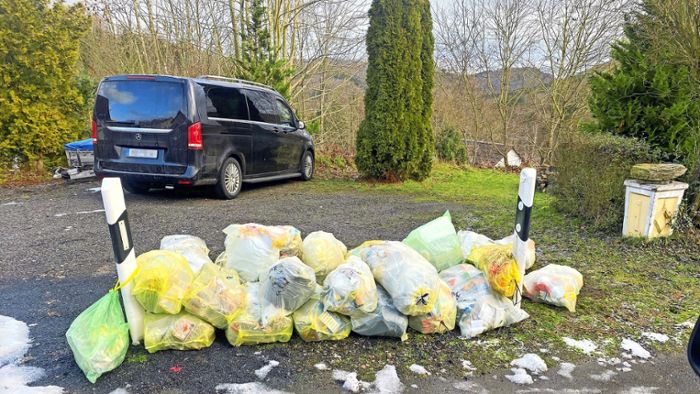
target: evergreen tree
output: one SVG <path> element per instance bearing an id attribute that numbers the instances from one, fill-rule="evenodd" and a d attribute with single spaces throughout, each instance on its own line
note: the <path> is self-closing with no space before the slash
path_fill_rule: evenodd
<path id="1" fill-rule="evenodd" d="M 289 99 L 290 87 L 289 78 L 293 74 L 291 70 L 283 59 L 279 58 L 277 49 L 272 47 L 271 42 L 267 9 L 262 0 L 250 0 L 248 10 L 250 17 L 247 22 L 243 25 L 240 33 L 241 49 L 240 59 L 237 65 L 238 71 L 237 77 L 269 85 L 274 88 L 285 97 Z"/>
<path id="2" fill-rule="evenodd" d="M 422 36 L 421 59 L 422 65 L 421 76 L 423 85 L 422 87 L 423 109 L 422 113 L 423 119 L 423 124 L 426 129 L 422 133 L 422 161 L 416 176 L 418 178 L 424 178 L 428 176 L 432 168 L 435 144 L 435 139 L 431 124 L 432 116 L 433 93 L 432 92 L 434 85 L 434 43 L 432 17 L 431 13 L 429 0 L 421 0 L 421 20 Z"/>
<path id="3" fill-rule="evenodd" d="M 392 180 L 402 180 L 408 178 L 421 179 L 429 175 L 433 151 L 432 134 L 429 123 L 431 101 L 424 100 L 425 90 L 432 91 L 432 54 L 429 65 L 424 65 L 425 51 L 432 51 L 432 39 L 424 44 L 425 31 L 426 26 L 432 23 L 424 16 L 426 0 L 373 0 L 369 13 L 370 23 L 366 40 L 368 56 L 367 87 L 365 95 L 365 117 L 358 130 L 356 162 L 359 170 L 367 176 Z"/>
<path id="4" fill-rule="evenodd" d="M 77 64 L 79 57 L 80 40 L 87 30 L 89 23 L 84 7 L 79 5 L 69 7 L 61 3 L 47 0 L 0 0 L 0 109 L 0 160 L 6 165 L 17 157 L 22 163 L 30 162 L 35 169 L 40 170 L 46 165 L 50 165 L 63 154 L 63 144 L 78 138 L 83 134 L 87 126 L 88 102 L 81 91 L 77 79 Z"/>

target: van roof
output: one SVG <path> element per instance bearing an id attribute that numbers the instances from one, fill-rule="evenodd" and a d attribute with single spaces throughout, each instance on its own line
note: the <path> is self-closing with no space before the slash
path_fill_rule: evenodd
<path id="1" fill-rule="evenodd" d="M 247 80 L 216 76 L 205 75 L 194 77 L 188 77 L 154 74 L 123 74 L 119 75 L 107 76 L 102 81 L 139 80 L 154 80 L 158 81 L 191 80 L 197 83 L 217 86 L 242 88 L 267 91 L 275 94 L 280 95 L 275 89 L 269 86 Z"/>

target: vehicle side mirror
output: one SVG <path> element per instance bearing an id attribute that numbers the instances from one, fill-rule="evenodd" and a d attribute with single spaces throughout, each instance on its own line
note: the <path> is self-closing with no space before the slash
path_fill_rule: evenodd
<path id="1" fill-rule="evenodd" d="M 305 123 L 302 121 L 298 121 L 297 124 L 297 128 L 300 129 L 305 129 Z"/>

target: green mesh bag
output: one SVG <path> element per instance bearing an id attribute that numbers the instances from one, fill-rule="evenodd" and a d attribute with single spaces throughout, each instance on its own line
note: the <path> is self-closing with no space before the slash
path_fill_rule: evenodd
<path id="1" fill-rule="evenodd" d="M 110 290 L 108 293 L 80 314 L 72 323 L 66 333 L 67 341 L 73 353 L 76 362 L 90 382 L 94 384 L 101 375 L 118 367 L 124 360 L 129 344 L 128 326 L 125 320 L 119 300 L 119 293 L 115 290 Z"/>

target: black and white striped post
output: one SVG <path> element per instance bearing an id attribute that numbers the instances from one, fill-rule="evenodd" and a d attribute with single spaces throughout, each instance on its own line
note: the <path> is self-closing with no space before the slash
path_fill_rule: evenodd
<path id="1" fill-rule="evenodd" d="M 125 203 L 123 191 L 120 178 L 103 178 L 101 192 L 114 253 L 119 281 L 126 284 L 120 289 L 121 293 L 132 343 L 138 345 L 143 338 L 143 328 L 144 310 L 131 294 L 132 283 L 127 282 L 131 277 L 136 268 L 135 253 Z"/>
<path id="2" fill-rule="evenodd" d="M 525 274 L 527 254 L 527 242 L 529 238 L 530 220 L 534 197 L 536 181 L 536 170 L 533 168 L 526 168 L 521 171 L 520 177 L 514 234 L 513 251 L 513 255 L 518 265 L 520 271 L 521 277 L 518 287 L 513 300 L 516 306 L 520 308 L 522 297 L 523 279 Z"/>

